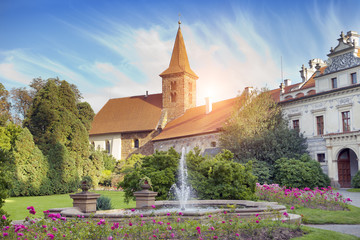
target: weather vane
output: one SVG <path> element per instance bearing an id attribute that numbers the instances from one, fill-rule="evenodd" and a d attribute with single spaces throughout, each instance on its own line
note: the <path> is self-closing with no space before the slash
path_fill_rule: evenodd
<path id="1" fill-rule="evenodd" d="M 179 21 L 178 22 L 180 28 L 181 23 L 180 16 L 181 18 L 181 14 L 179 12 L 178 16 L 179 14 Z"/>

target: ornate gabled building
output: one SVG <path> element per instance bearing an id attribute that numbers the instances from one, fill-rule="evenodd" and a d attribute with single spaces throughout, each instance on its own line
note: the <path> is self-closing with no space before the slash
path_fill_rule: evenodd
<path id="1" fill-rule="evenodd" d="M 299 84 L 288 86 L 281 86 L 279 97 L 279 101 L 285 113 L 289 120 L 290 127 L 299 129 L 308 138 L 308 149 L 312 158 L 318 160 L 331 179 L 333 186 L 350 187 L 352 178 L 359 169 L 360 145 L 360 86 L 358 77 L 360 73 L 360 57 L 359 34 L 350 30 L 346 35 L 341 32 L 337 47 L 331 49 L 326 62 L 319 60 L 310 60 L 310 69 L 303 67 L 300 72 L 303 77 L 307 71 L 314 72 L 310 79 Z"/>

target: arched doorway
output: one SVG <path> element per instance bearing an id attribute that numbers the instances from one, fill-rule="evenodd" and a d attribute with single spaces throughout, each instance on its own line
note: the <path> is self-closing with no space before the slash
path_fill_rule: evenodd
<path id="1" fill-rule="evenodd" d="M 354 176 L 358 170 L 358 160 L 356 155 L 354 151 L 348 148 L 341 150 L 338 156 L 338 178 L 340 186 L 340 187 L 345 188 L 350 188 L 351 186 L 351 182 L 352 176 Z"/>

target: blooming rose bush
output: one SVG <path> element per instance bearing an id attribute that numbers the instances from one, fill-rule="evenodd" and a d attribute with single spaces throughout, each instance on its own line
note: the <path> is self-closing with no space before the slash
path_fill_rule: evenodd
<path id="1" fill-rule="evenodd" d="M 349 198 L 345 198 L 339 193 L 334 191 L 330 186 L 326 188 L 317 188 L 313 189 L 307 188 L 302 189 L 296 188 L 291 188 L 281 187 L 277 184 L 272 184 L 270 185 L 266 184 L 260 185 L 262 184 L 257 183 L 257 189 L 256 193 L 261 200 L 271 201 L 275 201 L 283 204 L 294 205 L 298 205 L 310 208 L 317 208 L 329 210 L 343 210 L 347 209 L 348 204 L 352 200 Z"/>
<path id="2" fill-rule="evenodd" d="M 281 235 L 285 228 L 290 234 L 290 236 L 301 236 L 302 232 L 299 225 L 294 225 L 284 224 L 281 220 L 276 221 L 264 220 L 257 214 L 250 218 L 243 219 L 241 215 L 230 214 L 225 211 L 221 213 L 213 215 L 208 215 L 208 221 L 202 222 L 195 220 L 190 220 L 183 216 L 182 212 L 168 213 L 166 217 L 154 217 L 146 218 L 141 215 L 136 216 L 132 215 L 120 222 L 110 222 L 106 219 L 85 218 L 79 214 L 76 218 L 69 218 L 63 217 L 59 214 L 50 214 L 48 210 L 43 212 L 47 217 L 43 219 L 30 219 L 28 216 L 23 224 L 7 226 L 0 230 L 0 239 L 110 239 L 196 239 L 242 239 L 255 234 L 260 237 L 264 234 L 269 234 L 276 237 L 278 231 Z M 35 210 L 32 207 L 27 208 L 32 215 Z M 136 212 L 137 210 L 131 211 Z"/>

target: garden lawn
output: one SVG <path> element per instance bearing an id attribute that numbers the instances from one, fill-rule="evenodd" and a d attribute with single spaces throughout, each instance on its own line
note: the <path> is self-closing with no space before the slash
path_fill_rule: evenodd
<path id="1" fill-rule="evenodd" d="M 43 211 L 53 208 L 57 208 L 72 207 L 72 200 L 68 194 L 62 194 L 60 195 L 39 196 L 23 197 L 13 197 L 6 199 L 3 208 L 10 216 L 10 220 L 23 220 L 29 215 L 26 209 L 29 206 L 34 206 L 36 213 L 35 217 L 41 218 L 44 216 Z M 125 204 L 123 200 L 124 198 L 124 192 L 116 191 L 95 191 L 95 192 L 108 197 L 111 198 L 113 208 L 117 209 L 120 208 L 131 208 L 135 207 L 135 202 L 131 200 L 129 204 Z"/>
<path id="2" fill-rule="evenodd" d="M 360 188 L 352 188 L 350 189 L 346 190 L 349 192 L 360 192 Z"/>
<path id="3" fill-rule="evenodd" d="M 305 216 L 303 218 L 303 223 L 312 224 L 360 224 L 360 208 L 350 205 L 349 206 L 350 211 L 331 211 L 318 209 L 314 209 L 302 207 L 296 207 L 294 211 L 289 211 L 290 213 L 294 213 Z"/>
<path id="4" fill-rule="evenodd" d="M 301 228 L 309 234 L 307 234 L 301 237 L 295 238 L 292 239 L 296 240 L 330 240 L 328 239 L 335 240 L 353 240 L 360 239 L 357 237 L 352 235 L 339 233 L 340 232 L 331 231 L 320 229 L 313 228 L 305 226 L 301 226 L 303 227 Z"/>

